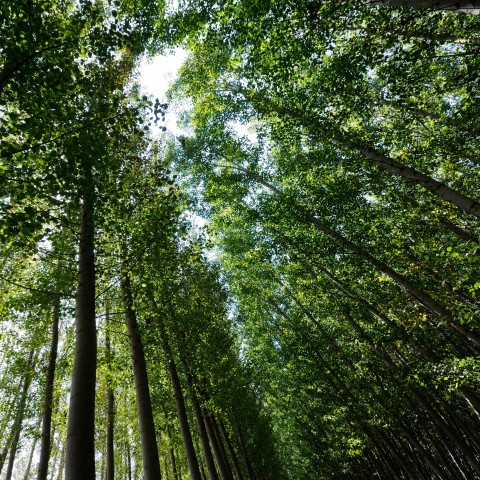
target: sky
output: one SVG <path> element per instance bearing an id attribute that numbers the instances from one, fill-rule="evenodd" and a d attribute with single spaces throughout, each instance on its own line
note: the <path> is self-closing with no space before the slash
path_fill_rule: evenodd
<path id="1" fill-rule="evenodd" d="M 145 93 L 159 99 L 161 103 L 166 102 L 166 92 L 171 83 L 173 82 L 182 63 L 185 59 L 187 55 L 186 51 L 180 48 L 172 50 L 164 55 L 158 56 L 150 60 L 144 59 L 141 63 L 139 70 L 140 75 L 139 80 Z M 177 116 L 172 108 L 168 108 L 166 116 L 165 125 L 169 132 L 176 134 L 181 133 L 176 124 Z M 155 130 L 154 126 L 151 127 Z"/>

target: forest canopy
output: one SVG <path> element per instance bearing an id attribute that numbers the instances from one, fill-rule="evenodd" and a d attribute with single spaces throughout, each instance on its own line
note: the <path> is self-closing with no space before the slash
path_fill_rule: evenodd
<path id="1" fill-rule="evenodd" d="M 164 2 L 159 0 L 0 0 L 0 363 L 0 473 L 10 479 L 280 480 L 321 479 L 467 480 L 480 478 L 480 227 L 480 1 L 242 0 Z M 146 96 L 137 78 L 140 62 L 181 46 L 187 57 L 165 100 Z M 165 126 L 165 114 L 176 108 L 183 133 L 174 136 Z"/>

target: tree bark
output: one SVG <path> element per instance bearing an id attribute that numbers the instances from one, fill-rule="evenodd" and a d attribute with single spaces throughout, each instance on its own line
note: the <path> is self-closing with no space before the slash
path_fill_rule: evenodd
<path id="1" fill-rule="evenodd" d="M 95 307 L 95 265 L 94 242 L 94 189 L 92 171 L 92 165 L 84 165 L 83 184 L 83 203 L 81 211 L 80 241 L 78 259 L 78 281 L 76 297 L 75 340 L 74 363 L 72 377 L 67 431 L 65 473 L 67 480 L 83 480 L 95 478 L 95 448 L 94 444 L 95 432 L 95 398 L 97 349 Z"/>
<path id="2" fill-rule="evenodd" d="M 256 476 L 252 465 L 250 461 L 244 439 L 239 424 L 235 419 L 234 426 L 238 440 L 238 444 L 239 444 L 242 457 L 245 465 L 247 469 L 248 475 L 249 480 L 256 480 Z"/>
<path id="3" fill-rule="evenodd" d="M 238 480 L 243 480 L 243 477 L 235 450 L 231 442 L 227 431 L 221 419 L 218 423 L 220 429 L 229 453 L 236 475 Z"/>
<path id="4" fill-rule="evenodd" d="M 336 144 L 348 150 L 356 152 L 375 165 L 393 175 L 402 177 L 408 181 L 417 184 L 446 201 L 456 206 L 467 213 L 480 217 L 480 203 L 436 180 L 430 176 L 422 173 L 386 155 L 379 153 L 372 147 L 363 145 L 359 142 L 349 139 L 339 130 L 334 131 L 321 125 L 313 119 L 304 118 L 303 112 L 296 111 L 291 107 L 284 107 L 267 98 L 257 94 L 252 97 L 248 92 L 242 91 L 243 94 L 253 102 L 255 106 L 261 106 L 268 105 L 268 109 L 273 110 L 278 114 L 287 116 L 296 120 L 306 127 L 320 134 L 322 139 L 329 138 Z M 240 91 L 242 90 L 233 86 L 231 90 Z M 235 167 L 248 173 L 248 169 Z M 422 3 L 420 2 L 411 1 L 413 3 Z"/>
<path id="5" fill-rule="evenodd" d="M 174 392 L 175 402 L 183 444 L 185 449 L 190 476 L 192 480 L 201 480 L 201 475 L 197 458 L 194 447 L 187 415 L 184 398 L 177 370 L 170 345 L 168 341 L 166 330 L 161 319 L 158 320 L 160 331 L 162 344 L 169 374 Z"/>
<path id="6" fill-rule="evenodd" d="M 109 376 L 107 380 L 107 433 L 106 456 L 106 480 L 114 480 L 115 472 L 114 449 L 114 428 L 115 414 L 114 393 L 111 380 L 112 374 L 112 370 L 111 363 L 112 357 L 110 341 L 109 322 L 109 311 L 107 306 L 106 311 L 106 331 L 105 344 L 106 348 L 107 364 Z"/>
<path id="7" fill-rule="evenodd" d="M 38 438 L 36 435 L 33 441 L 28 459 L 28 462 L 25 471 L 24 476 L 24 480 L 29 480 L 32 463 L 38 439 Z M 41 416 L 39 419 L 37 426 L 37 431 L 40 427 L 40 424 L 42 420 Z"/>
<path id="8" fill-rule="evenodd" d="M 222 454 L 220 446 L 217 440 L 213 426 L 210 417 L 206 412 L 205 409 L 202 409 L 203 417 L 206 429 L 214 455 L 220 474 L 221 480 L 233 480 L 228 467 L 225 463 Z"/>
<path id="9" fill-rule="evenodd" d="M 209 444 L 208 437 L 200 405 L 194 389 L 193 382 L 189 375 L 188 381 L 191 394 L 191 398 L 193 406 L 202 449 L 209 477 L 210 480 L 219 480 L 214 461 L 211 449 Z"/>
<path id="10" fill-rule="evenodd" d="M 409 167 L 390 157 L 376 152 L 371 148 L 365 147 L 359 147 L 344 141 L 344 146 L 357 151 L 362 155 L 380 168 L 394 175 L 398 175 L 411 182 L 417 184 L 464 211 L 480 218 L 480 203 L 436 180 L 431 177 L 420 172 L 413 168 Z"/>
<path id="11" fill-rule="evenodd" d="M 34 350 L 30 350 L 29 358 L 26 364 L 25 373 L 22 389 L 19 405 L 12 429 L 13 434 L 9 452 L 9 460 L 6 473 L 5 480 L 11 480 L 13 472 L 13 467 L 18 446 L 21 431 L 24 417 L 27 400 L 28 392 L 31 382 L 33 374 L 34 362 Z"/>
<path id="12" fill-rule="evenodd" d="M 127 327 L 132 358 L 140 432 L 144 473 L 144 480 L 161 480 L 161 475 L 158 450 L 156 438 L 155 430 L 146 364 L 142 340 L 141 339 L 135 312 L 130 280 L 128 270 L 124 269 L 122 273 L 121 286 L 124 302 Z"/>
<path id="13" fill-rule="evenodd" d="M 303 222 L 307 221 L 315 226 L 320 231 L 326 235 L 334 239 L 347 250 L 355 254 L 386 275 L 390 278 L 398 285 L 403 288 L 414 298 L 431 312 L 436 315 L 447 320 L 449 325 L 458 332 L 473 342 L 476 346 L 480 346 L 480 334 L 463 325 L 457 323 L 453 315 L 443 304 L 436 300 L 426 292 L 417 287 L 406 278 L 359 246 L 349 240 L 333 228 L 323 223 L 313 214 L 306 208 L 296 203 L 286 196 L 285 193 L 266 181 L 259 175 L 233 162 L 230 166 L 247 174 L 247 176 L 268 188 L 279 197 L 282 198 L 296 211 L 298 220 Z"/>
<path id="14" fill-rule="evenodd" d="M 171 446 L 170 451 L 170 456 L 172 468 L 172 472 L 175 480 L 178 480 L 178 475 L 177 471 L 175 455 L 174 450 Z"/>
<path id="15" fill-rule="evenodd" d="M 215 436 L 217 440 L 223 460 L 229 473 L 229 477 L 233 479 L 233 474 L 230 465 L 228 457 L 225 449 L 223 440 L 218 427 L 215 416 L 210 412 L 209 416 Z"/>
<path id="16" fill-rule="evenodd" d="M 127 453 L 127 478 L 128 480 L 132 480 L 132 473 L 131 456 L 130 447 L 128 443 L 127 443 L 126 447 Z"/>
<path id="17" fill-rule="evenodd" d="M 365 3 L 376 5 L 385 6 L 395 6 L 441 10 L 445 10 L 455 12 L 463 12 L 477 15 L 480 14 L 480 1 L 476 0 L 370 0 Z"/>
<path id="18" fill-rule="evenodd" d="M 58 345 L 60 306 L 59 298 L 57 297 L 53 308 L 52 335 L 49 358 L 45 383 L 45 397 L 43 413 L 41 442 L 40 453 L 37 475 L 37 480 L 46 480 L 48 472 L 48 465 L 50 457 L 51 447 L 51 423 L 53 407 L 53 393 L 55 374 Z"/>

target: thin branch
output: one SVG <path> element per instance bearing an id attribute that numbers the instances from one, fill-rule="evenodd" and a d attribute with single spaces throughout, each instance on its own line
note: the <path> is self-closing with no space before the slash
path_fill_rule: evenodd
<path id="1" fill-rule="evenodd" d="M 0 279 L 10 284 L 26 290 L 33 291 L 47 295 L 52 296 L 56 296 L 68 298 L 75 298 L 75 295 L 69 294 L 62 292 L 55 292 L 47 290 L 37 289 L 33 287 L 29 287 L 10 280 L 2 275 L 0 275 Z"/>

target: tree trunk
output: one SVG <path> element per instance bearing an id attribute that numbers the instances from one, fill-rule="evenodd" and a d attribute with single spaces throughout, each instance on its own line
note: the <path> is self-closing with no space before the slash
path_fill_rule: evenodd
<path id="1" fill-rule="evenodd" d="M 220 474 L 222 480 L 233 480 L 228 466 L 225 462 L 222 453 L 221 448 L 218 442 L 209 414 L 202 408 L 203 417 L 206 429 L 214 455 Z"/>
<path id="2" fill-rule="evenodd" d="M 66 445 L 66 456 L 65 475 L 68 480 L 83 480 L 95 478 L 95 448 L 94 444 L 95 432 L 95 398 L 97 343 L 96 336 L 95 305 L 95 265 L 94 242 L 94 189 L 91 165 L 84 165 L 83 186 L 83 203 L 81 213 L 80 240 L 78 260 L 78 283 L 76 295 L 75 342 L 74 363 L 72 376 Z"/>
<path id="3" fill-rule="evenodd" d="M 127 478 L 128 480 L 132 480 L 132 473 L 131 456 L 130 447 L 128 443 L 127 443 L 126 447 L 127 453 Z"/>
<path id="4" fill-rule="evenodd" d="M 174 450 L 171 446 L 170 451 L 170 456 L 172 468 L 172 472 L 175 480 L 178 480 L 178 475 L 177 471 L 175 455 Z"/>
<path id="5" fill-rule="evenodd" d="M 417 184 L 446 201 L 456 206 L 467 213 L 480 217 L 480 203 L 453 189 L 429 176 L 403 164 L 399 161 L 386 155 L 379 153 L 373 148 L 361 144 L 345 137 L 340 130 L 334 131 L 321 125 L 313 119 L 304 117 L 303 112 L 296 111 L 291 107 L 284 107 L 275 103 L 271 99 L 265 98 L 259 95 L 252 96 L 247 92 L 241 92 L 253 102 L 255 106 L 268 104 L 270 110 L 273 108 L 277 114 L 287 116 L 296 120 L 306 127 L 320 134 L 322 139 L 329 138 L 335 143 L 344 148 L 358 153 L 378 167 L 393 175 L 402 177 L 407 181 Z M 250 173 L 247 169 L 241 168 L 237 165 L 235 168 Z M 232 90 L 240 90 L 233 86 Z M 412 3 L 421 3 L 419 2 L 412 1 Z"/>
<path id="6" fill-rule="evenodd" d="M 229 453 L 235 472 L 238 480 L 243 480 L 243 477 L 235 450 L 231 442 L 227 431 L 221 419 L 218 423 L 220 429 Z"/>
<path id="7" fill-rule="evenodd" d="M 38 438 L 36 435 L 33 441 L 28 459 L 28 461 L 24 474 L 24 480 L 29 480 L 32 463 L 38 439 Z M 42 421 L 41 417 L 39 417 L 39 421 L 37 425 L 37 431 L 40 427 L 40 422 Z"/>
<path id="8" fill-rule="evenodd" d="M 8 454 L 8 452 L 13 439 L 14 433 L 15 433 L 13 428 L 14 422 L 10 428 L 10 432 L 7 437 L 6 432 L 8 426 L 9 420 L 8 416 L 5 416 L 7 420 L 4 425 L 2 438 L 6 439 L 2 450 L 0 454 L 0 475 L 2 471 Z M 12 399 L 8 406 L 9 411 L 13 411 L 17 408 L 15 404 L 19 405 L 19 401 L 17 396 L 12 396 Z M 22 387 L 23 383 L 22 379 L 20 379 L 17 386 L 16 390 L 19 391 Z"/>
<path id="9" fill-rule="evenodd" d="M 169 374 L 171 380 L 174 393 L 176 409 L 179 422 L 180 430 L 187 458 L 187 462 L 190 474 L 191 480 L 201 480 L 201 475 L 197 458 L 194 447 L 185 406 L 184 398 L 177 370 L 167 336 L 167 332 L 160 318 L 158 322 L 160 330 L 162 344 Z"/>
<path id="10" fill-rule="evenodd" d="M 205 425 L 200 405 L 194 389 L 193 383 L 191 378 L 189 376 L 188 380 L 191 393 L 191 398 L 194 410 L 197 426 L 202 447 L 203 454 L 207 468 L 208 474 L 210 480 L 219 480 L 219 478 L 215 466 L 215 464 L 208 440 L 208 436 Z"/>
<path id="11" fill-rule="evenodd" d="M 6 473 L 5 480 L 11 480 L 13 472 L 13 467 L 18 446 L 21 431 L 24 417 L 27 400 L 28 392 L 31 383 L 33 372 L 33 365 L 34 351 L 30 350 L 29 358 L 26 364 L 25 373 L 21 395 L 17 412 L 14 423 L 12 427 L 13 434 L 9 454 L 9 460 Z"/>
<path id="12" fill-rule="evenodd" d="M 61 480 L 64 478 L 63 473 L 65 467 L 66 451 L 66 446 L 64 445 L 63 444 L 62 449 L 60 455 L 60 459 L 59 466 L 57 472 L 57 480 Z"/>
<path id="13" fill-rule="evenodd" d="M 421 8 L 439 10 L 445 10 L 455 12 L 463 12 L 478 15 L 480 14 L 480 0 L 370 0 L 365 3 L 384 6 L 396 6 L 416 8 Z"/>
<path id="14" fill-rule="evenodd" d="M 47 480 L 48 466 L 50 457 L 51 447 L 51 424 L 53 405 L 53 392 L 58 345 L 59 325 L 60 305 L 59 298 L 56 298 L 53 310 L 52 335 L 49 358 L 45 383 L 45 400 L 43 412 L 42 429 L 40 455 L 37 473 L 37 480 Z"/>
<path id="15" fill-rule="evenodd" d="M 132 358 L 140 432 L 144 472 L 144 480 L 161 480 L 161 475 L 158 450 L 156 438 L 154 421 L 149 390 L 149 385 L 143 346 L 134 309 L 133 298 L 128 270 L 124 269 L 122 273 L 121 284 L 122 293 L 124 301 L 127 327 Z"/>
<path id="16" fill-rule="evenodd" d="M 414 298 L 431 312 L 436 315 L 447 320 L 449 325 L 458 332 L 473 342 L 475 345 L 480 346 L 480 334 L 463 325 L 456 322 L 454 316 L 443 304 L 436 300 L 426 292 L 416 286 L 406 278 L 359 246 L 349 240 L 333 228 L 323 223 L 305 207 L 296 203 L 289 198 L 281 191 L 266 181 L 259 175 L 237 164 L 232 164 L 233 168 L 245 173 L 252 179 L 265 186 L 278 196 L 283 199 L 296 211 L 298 220 L 302 222 L 306 221 L 314 225 L 320 231 L 326 235 L 334 239 L 348 251 L 353 253 L 361 258 L 394 281 L 398 285 L 403 288 Z"/>
<path id="17" fill-rule="evenodd" d="M 367 147 L 357 147 L 345 141 L 344 146 L 357 151 L 362 155 L 380 168 L 394 175 L 402 176 L 406 180 L 417 184 L 448 202 L 456 206 L 467 213 L 480 217 L 480 203 L 436 180 L 431 177 L 420 172 L 413 168 L 409 167 L 390 157 L 376 152 L 372 149 Z"/>
<path id="18" fill-rule="evenodd" d="M 234 425 L 238 440 L 239 445 L 243 460 L 247 469 L 248 475 L 249 480 L 256 480 L 256 476 L 249 458 L 246 445 L 239 425 L 235 419 Z"/>
<path id="19" fill-rule="evenodd" d="M 209 413 L 209 418 L 211 422 L 214 433 L 218 443 L 221 455 L 229 474 L 230 478 L 234 479 L 233 478 L 233 474 L 230 465 L 228 457 L 225 449 L 223 440 L 218 427 L 215 416 L 211 413 Z"/>
<path id="20" fill-rule="evenodd" d="M 114 456 L 114 423 L 115 417 L 114 394 L 111 380 L 112 372 L 111 362 L 112 358 L 110 341 L 109 322 L 109 312 L 107 306 L 106 311 L 106 333 L 105 344 L 106 348 L 107 364 L 109 376 L 107 380 L 107 433 L 106 456 L 106 480 L 114 480 L 115 467 Z"/>

